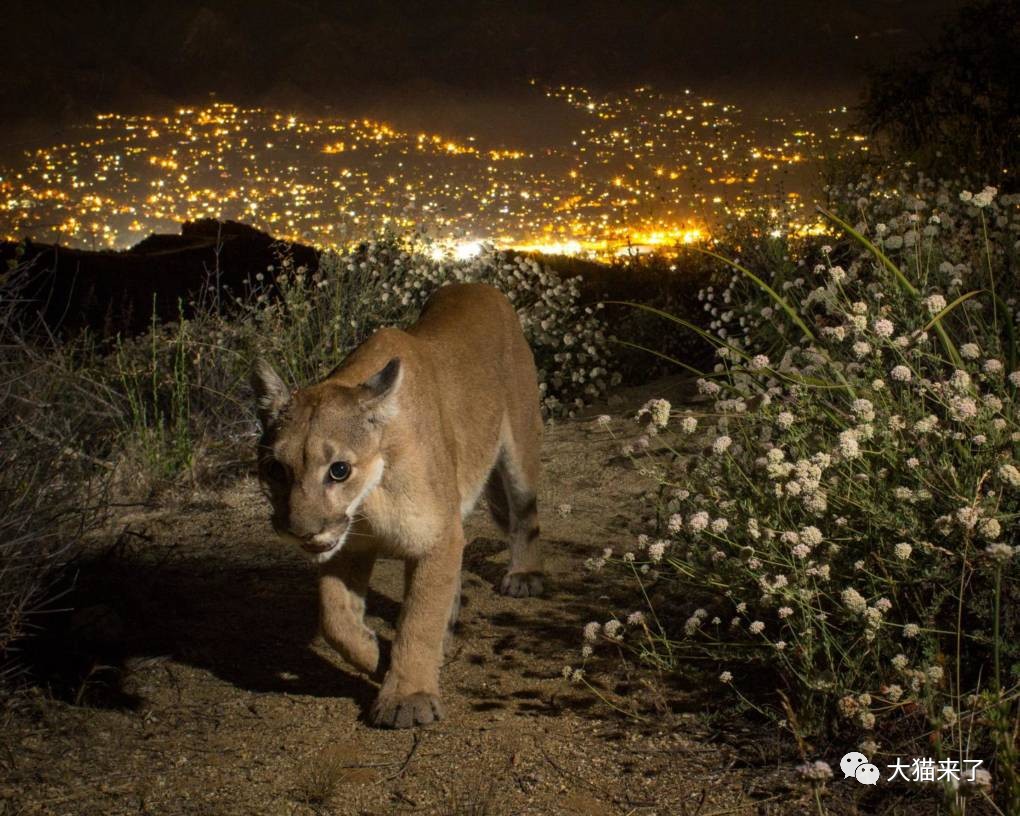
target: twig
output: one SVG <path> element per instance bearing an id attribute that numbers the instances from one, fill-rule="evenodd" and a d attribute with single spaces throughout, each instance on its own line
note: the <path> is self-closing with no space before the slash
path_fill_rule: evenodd
<path id="1" fill-rule="evenodd" d="M 729 808 L 723 810 L 713 811 L 705 816 L 728 816 L 739 813 L 746 812 L 763 804 L 783 798 L 783 793 L 762 799 L 758 799 L 753 802 L 739 805 Z"/>
<path id="2" fill-rule="evenodd" d="M 96 791 L 92 787 L 56 797 L 37 801 L 33 804 L 43 804 L 48 805 L 61 804 L 96 795 Z M 118 795 L 125 794 L 132 792 L 136 787 L 135 783 L 128 782 L 109 786 L 101 793 Z"/>
<path id="3" fill-rule="evenodd" d="M 387 782 L 399 778 L 404 772 L 412 760 L 417 750 L 419 745 L 422 740 L 422 736 L 419 732 L 415 732 L 413 736 L 413 743 L 402 765 L 394 775 L 386 779 Z"/>
<path id="4" fill-rule="evenodd" d="M 582 779 L 588 785 L 596 790 L 605 798 L 611 800 L 615 800 L 615 797 L 606 789 L 602 786 L 587 779 L 577 772 L 570 773 L 560 766 L 549 754 L 545 746 L 542 742 L 536 740 L 534 743 L 547 762 L 566 780 L 574 781 L 578 778 Z"/>
<path id="5" fill-rule="evenodd" d="M 40 431 L 25 423 L 20 416 L 15 415 L 15 419 L 19 422 L 23 424 L 24 429 L 32 436 L 38 440 L 51 445 L 59 446 L 62 453 L 74 459 L 86 461 L 110 471 L 115 470 L 115 465 L 107 461 L 98 459 L 87 454 L 81 451 L 76 450 L 53 439 L 48 437 Z"/>
<path id="6" fill-rule="evenodd" d="M 393 794 L 397 799 L 406 803 L 410 805 L 411 807 L 416 808 L 418 807 L 418 802 L 412 799 L 400 791 L 394 791 Z"/>
<path id="7" fill-rule="evenodd" d="M 707 787 L 702 787 L 697 804 L 697 809 L 692 816 L 700 816 L 705 804 L 707 795 Z M 687 804 L 682 802 L 683 816 L 691 816 L 687 808 Z"/>

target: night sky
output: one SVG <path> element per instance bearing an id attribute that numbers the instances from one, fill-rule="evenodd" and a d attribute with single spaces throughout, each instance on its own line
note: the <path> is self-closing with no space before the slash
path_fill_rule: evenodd
<path id="1" fill-rule="evenodd" d="M 525 2 L 426 2 L 293 0 L 289 2 L 116 0 L 103 3 L 5 3 L 5 69 L 0 75 L 0 114 L 6 119 L 8 144 L 29 129 L 61 126 L 108 110 L 141 112 L 208 100 L 210 92 L 225 100 L 321 113 L 386 115 L 452 120 L 454 127 L 504 109 L 533 77 L 540 82 L 574 82 L 605 89 L 627 88 L 647 82 L 662 88 L 693 86 L 702 92 L 724 94 L 738 103 L 793 104 L 827 98 L 853 102 L 868 65 L 902 56 L 933 38 L 960 0 L 789 0 L 646 0 L 635 2 L 541 0 Z"/>

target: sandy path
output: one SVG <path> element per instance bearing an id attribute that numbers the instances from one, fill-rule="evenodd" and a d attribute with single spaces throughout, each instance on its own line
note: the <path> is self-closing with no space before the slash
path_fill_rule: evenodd
<path id="1" fill-rule="evenodd" d="M 506 599 L 492 591 L 507 562 L 506 550 L 482 508 L 470 518 L 463 580 L 464 604 L 456 649 L 442 672 L 448 719 L 418 732 L 376 730 L 363 722 L 375 688 L 314 639 L 316 610 L 313 569 L 268 534 L 264 500 L 250 478 L 220 492 L 119 519 L 118 530 L 133 530 L 107 558 L 93 597 L 111 598 L 112 618 L 86 624 L 83 632 L 115 633 L 122 670 L 95 668 L 82 699 L 103 701 L 107 707 L 79 707 L 36 695 L 9 725 L 10 744 L 0 784 L 0 815 L 17 814 L 507 814 L 634 814 L 799 813 L 797 798 L 763 782 L 763 768 L 732 767 L 741 749 L 718 738 L 692 698 L 688 713 L 656 716 L 644 724 L 622 719 L 584 688 L 567 684 L 559 674 L 565 663 L 577 661 L 580 628 L 587 619 L 627 610 L 608 577 L 587 575 L 582 562 L 606 546 L 622 543 L 639 529 L 647 483 L 618 456 L 619 444 L 588 418 L 550 427 L 544 447 L 545 477 L 540 499 L 552 581 L 545 598 Z M 401 565 L 384 560 L 376 570 L 369 606 L 372 624 L 389 637 L 402 583 Z M 689 386 L 677 380 L 624 393 L 610 411 L 623 418 L 652 393 L 674 397 Z M 656 696 L 661 691 L 620 673 L 600 680 L 605 692 Z M 617 434 L 632 435 L 634 424 L 618 417 L 611 426 Z"/>

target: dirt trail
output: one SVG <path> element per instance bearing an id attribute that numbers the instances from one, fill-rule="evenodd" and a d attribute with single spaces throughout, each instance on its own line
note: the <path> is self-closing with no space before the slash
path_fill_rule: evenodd
<path id="1" fill-rule="evenodd" d="M 375 688 L 315 639 L 316 602 L 313 570 L 300 556 L 281 546 L 268 531 L 265 501 L 251 479 L 184 504 L 120 517 L 116 530 L 129 529 L 103 571 L 109 606 L 83 612 L 82 631 L 96 630 L 128 646 L 120 673 L 98 666 L 81 691 L 83 699 L 104 699 L 106 707 L 75 706 L 39 695 L 9 723 L 10 751 L 0 759 L 0 814 L 487 814 L 691 814 L 800 812 L 802 799 L 777 784 L 767 768 L 747 766 L 747 749 L 717 735 L 691 695 L 691 713 L 671 713 L 642 724 L 618 716 L 589 690 L 561 678 L 563 664 L 577 661 L 580 627 L 588 620 L 627 610 L 608 577 L 587 575 L 582 562 L 606 546 L 621 544 L 639 530 L 647 483 L 619 455 L 619 443 L 590 419 L 561 422 L 547 431 L 540 505 L 551 579 L 545 598 L 507 599 L 493 592 L 507 560 L 506 550 L 482 507 L 470 518 L 463 581 L 463 609 L 457 645 L 441 676 L 448 719 L 419 731 L 382 731 L 363 722 Z M 388 638 L 398 605 L 403 573 L 397 562 L 383 561 L 376 570 L 369 605 L 371 623 Z M 678 379 L 622 393 L 611 410 L 617 435 L 633 435 L 632 409 L 653 393 L 678 401 L 691 385 Z M 631 677 L 629 693 L 653 695 L 653 688 Z M 623 690 L 622 677 L 603 677 L 609 694 Z"/>

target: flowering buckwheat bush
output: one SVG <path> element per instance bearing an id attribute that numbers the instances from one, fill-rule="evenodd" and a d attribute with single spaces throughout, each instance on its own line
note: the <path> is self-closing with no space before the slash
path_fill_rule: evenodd
<path id="1" fill-rule="evenodd" d="M 565 280 L 533 260 L 486 249 L 470 260 L 453 260 L 417 236 L 386 235 L 342 253 L 323 253 L 317 271 L 295 264 L 284 246 L 275 264 L 251 275 L 248 290 L 234 294 L 225 308 L 214 307 L 198 296 L 175 324 L 154 322 L 146 335 L 116 342 L 114 354 L 89 351 L 85 386 L 106 407 L 107 428 L 89 435 L 86 446 L 91 455 L 118 458 L 115 448 L 126 452 L 127 470 L 143 469 L 152 479 L 129 480 L 145 490 L 186 470 L 219 468 L 213 461 L 238 462 L 236 446 L 251 444 L 250 397 L 247 384 L 253 356 L 267 356 L 295 386 L 325 377 L 351 350 L 382 326 L 407 326 L 415 320 L 428 297 L 440 286 L 457 282 L 485 282 L 502 290 L 514 305 L 537 364 L 544 413 L 548 416 L 568 415 L 605 392 L 620 377 L 614 370 L 601 306 L 586 306 L 580 302 L 579 278 Z"/>
<path id="2" fill-rule="evenodd" d="M 1020 812 L 1015 725 L 1020 671 L 1020 555 L 1016 521 L 1020 510 L 1020 426 L 1017 415 L 1016 287 L 1020 232 L 1020 198 L 938 187 L 922 178 L 908 190 L 884 188 L 868 180 L 835 196 L 840 213 L 852 214 L 827 246 L 799 248 L 817 264 L 784 259 L 772 268 L 745 270 L 704 294 L 718 346 L 718 365 L 697 384 L 712 406 L 695 414 L 647 405 L 637 419 L 680 452 L 684 436 L 708 426 L 699 456 L 677 455 L 672 465 L 658 467 L 661 524 L 620 559 L 607 552 L 591 566 L 617 563 L 641 582 L 641 598 L 653 598 L 653 609 L 634 625 L 589 624 L 585 631 L 587 655 L 600 639 L 623 644 L 657 665 L 678 669 L 693 651 L 717 660 L 720 681 L 750 705 L 813 737 L 828 732 L 845 750 L 855 738 L 871 756 L 907 750 L 912 741 L 948 756 L 982 758 L 991 765 L 1007 812 Z M 782 690 L 796 718 L 769 691 Z"/>
<path id="3" fill-rule="evenodd" d="M 269 283 L 262 275 L 250 297 L 238 300 L 259 330 L 268 355 L 281 361 L 296 382 L 323 376 L 351 349 L 382 325 L 406 325 L 413 321 L 430 295 L 440 286 L 457 282 L 483 282 L 503 291 L 517 310 L 526 337 L 535 355 L 544 410 L 547 415 L 570 414 L 599 396 L 620 379 L 613 369 L 610 340 L 600 313 L 602 305 L 582 306 L 578 278 L 563 280 L 555 272 L 531 259 L 485 247 L 471 259 L 458 260 L 430 251 L 429 245 L 411 237 L 379 237 L 345 254 L 326 253 L 317 272 L 310 274 L 303 268 L 292 268 L 285 257 Z"/>

